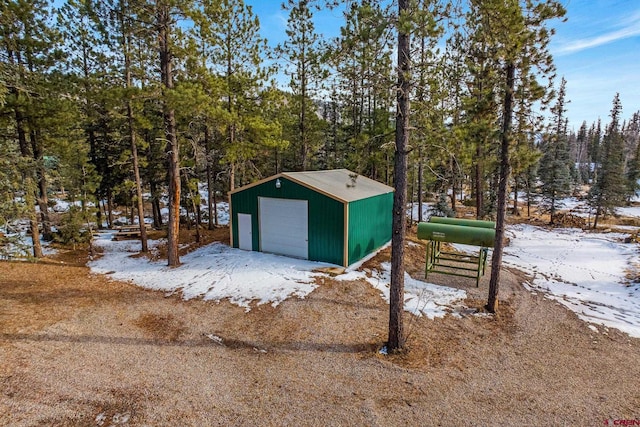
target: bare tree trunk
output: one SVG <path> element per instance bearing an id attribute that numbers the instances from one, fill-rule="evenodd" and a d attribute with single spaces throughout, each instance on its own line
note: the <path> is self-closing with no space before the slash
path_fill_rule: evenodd
<path id="1" fill-rule="evenodd" d="M 403 22 L 399 22 L 398 27 L 398 78 L 394 168 L 394 188 L 395 186 L 392 227 L 391 272 L 388 350 L 395 351 L 404 348 L 406 340 L 404 333 L 403 313 L 404 309 L 404 253 L 406 224 L 408 136 L 410 104 L 409 100 L 410 86 L 409 76 L 410 68 L 410 34 L 404 30 Z M 398 0 L 398 16 L 405 19 L 409 0 Z"/>
<path id="2" fill-rule="evenodd" d="M 235 175 L 236 175 L 235 171 L 236 167 L 234 162 L 233 161 L 230 165 L 229 182 L 230 180 L 230 191 L 233 191 L 235 188 Z"/>
<path id="3" fill-rule="evenodd" d="M 214 208 L 214 201 L 215 193 L 213 182 L 212 159 L 210 158 L 211 154 L 209 144 L 210 144 L 209 137 L 209 131 L 208 126 L 204 126 L 204 141 L 206 165 L 207 196 L 207 206 L 209 214 L 208 225 L 208 230 L 213 230 L 217 224 L 217 212 Z"/>
<path id="4" fill-rule="evenodd" d="M 98 200 L 96 215 L 97 228 L 99 230 L 103 229 L 102 222 L 102 214 L 103 208 L 102 203 L 100 199 L 101 198 L 96 195 L 96 199 Z"/>
<path id="5" fill-rule="evenodd" d="M 423 200 L 422 196 L 423 186 L 422 178 L 423 174 L 423 162 L 421 150 L 421 147 L 418 147 L 418 158 L 419 156 L 418 165 L 418 177 L 417 200 L 419 208 L 418 211 L 418 222 L 423 222 L 423 215 L 422 210 Z"/>
<path id="6" fill-rule="evenodd" d="M 113 193 L 111 188 L 107 188 L 107 214 L 108 228 L 113 228 L 114 221 L 113 216 Z"/>
<path id="7" fill-rule="evenodd" d="M 457 187 L 456 189 L 457 182 L 455 170 L 455 160 L 453 156 L 450 156 L 450 169 L 452 182 L 451 189 L 452 192 L 451 197 L 451 208 L 453 212 L 453 213 L 455 217 L 456 207 L 456 201 Z"/>
<path id="8" fill-rule="evenodd" d="M 519 190 L 518 185 L 519 181 L 516 177 L 514 180 L 514 190 L 513 188 L 514 196 L 514 201 L 513 205 L 512 214 L 515 215 L 519 216 L 520 212 L 518 206 L 518 192 Z"/>
<path id="9" fill-rule="evenodd" d="M 131 103 L 131 99 L 127 99 L 127 116 L 128 128 L 132 157 L 133 168 L 136 188 L 137 204 L 138 218 L 140 234 L 141 248 L 141 252 L 146 253 L 148 249 L 146 227 L 144 220 L 144 204 L 140 174 L 135 130 L 134 125 L 134 120 L 133 109 Z M 124 17 L 121 12 L 120 16 L 122 32 L 122 48 L 124 56 L 125 79 L 127 90 L 132 87 L 130 48 L 130 36 L 125 33 L 125 28 Z"/>
<path id="10" fill-rule="evenodd" d="M 149 183 L 151 198 L 152 211 L 153 221 L 153 225 L 155 229 L 159 229 L 162 225 L 161 214 L 157 192 L 157 186 L 155 182 L 151 179 Z"/>
<path id="11" fill-rule="evenodd" d="M 127 109 L 129 132 L 131 146 L 133 167 L 136 187 L 137 203 L 138 216 L 141 244 L 141 252 L 148 252 L 146 225 L 144 221 L 144 204 L 138 159 L 137 148 L 133 119 L 133 113 L 130 101 L 127 101 Z"/>
<path id="12" fill-rule="evenodd" d="M 495 239 L 492 257 L 492 265 L 487 306 L 486 307 L 489 312 L 495 313 L 498 306 L 498 298 L 500 274 L 502 263 L 507 202 L 508 197 L 508 181 L 510 173 L 510 155 L 509 153 L 511 125 L 513 110 L 512 106 L 514 85 L 515 66 L 512 62 L 508 62 L 506 66 L 506 89 L 504 98 L 503 113 L 503 120 L 501 136 L 501 153 L 500 174 L 498 186 L 497 214 Z"/>
<path id="13" fill-rule="evenodd" d="M 47 183 L 42 146 L 39 140 L 39 136 L 37 132 L 31 130 L 30 134 L 31 144 L 33 152 L 33 157 L 36 163 L 36 168 L 35 168 L 37 184 L 38 189 L 36 199 L 37 204 L 40 210 L 40 216 L 42 224 L 42 236 L 45 241 L 51 241 L 53 238 L 51 227 L 51 223 L 49 215 L 48 206 Z"/>
<path id="14" fill-rule="evenodd" d="M 476 219 L 481 219 L 485 216 L 483 178 L 484 171 L 483 168 L 483 157 L 482 142 L 478 140 L 476 147 L 476 155 L 475 178 L 476 214 Z"/>
<path id="15" fill-rule="evenodd" d="M 168 244 L 167 253 L 169 266 L 176 266 L 180 264 L 178 248 L 179 240 L 180 198 L 181 191 L 179 159 L 179 149 L 176 132 L 175 113 L 173 109 L 168 103 L 165 92 L 163 99 L 163 113 L 166 142 L 166 150 L 168 166 L 168 182 L 169 209 L 168 230 Z M 169 5 L 160 5 L 157 10 L 158 32 L 161 76 L 164 91 L 170 91 L 173 87 L 172 57 L 169 44 L 171 25 Z"/>
<path id="16" fill-rule="evenodd" d="M 33 175 L 33 171 L 29 164 L 32 158 L 27 142 L 25 127 L 25 120 L 22 112 L 17 106 L 15 110 L 16 127 L 21 155 L 25 162 L 23 176 L 25 195 L 24 199 L 29 218 L 30 229 L 32 238 L 33 256 L 36 258 L 42 258 L 43 254 L 41 245 L 37 211 L 36 210 L 36 187 Z"/>

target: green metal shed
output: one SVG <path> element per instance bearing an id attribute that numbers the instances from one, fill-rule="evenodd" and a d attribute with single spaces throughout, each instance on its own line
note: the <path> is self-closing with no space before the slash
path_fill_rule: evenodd
<path id="1" fill-rule="evenodd" d="M 285 172 L 237 189 L 230 193 L 230 229 L 232 246 L 241 249 L 266 252 L 348 266 L 368 255 L 391 240 L 392 224 L 393 188 L 345 169 L 302 172 Z"/>

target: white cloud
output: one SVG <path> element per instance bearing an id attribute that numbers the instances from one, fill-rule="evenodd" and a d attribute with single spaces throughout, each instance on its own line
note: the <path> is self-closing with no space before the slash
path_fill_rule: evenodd
<path id="1" fill-rule="evenodd" d="M 595 47 L 600 46 L 624 39 L 640 35 L 640 11 L 630 16 L 621 23 L 622 27 L 618 29 L 598 36 L 579 39 L 571 41 L 561 46 L 556 50 L 556 54 L 560 55 L 578 52 Z"/>

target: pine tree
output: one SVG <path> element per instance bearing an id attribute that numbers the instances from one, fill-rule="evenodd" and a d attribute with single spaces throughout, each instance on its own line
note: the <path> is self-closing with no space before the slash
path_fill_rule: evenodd
<path id="1" fill-rule="evenodd" d="M 620 118 L 622 110 L 619 94 L 615 94 L 610 116 L 612 120 L 607 127 L 602 142 L 600 163 L 597 169 L 597 180 L 592 186 L 589 193 L 589 203 L 595 214 L 593 228 L 596 229 L 601 216 L 615 213 L 615 208 L 624 205 L 626 186 L 625 175 L 620 172 L 624 170 L 623 136 L 620 127 Z"/>
<path id="2" fill-rule="evenodd" d="M 14 120 L 15 140 L 21 154 L 20 163 L 24 186 L 26 208 L 29 213 L 32 236 L 34 257 L 39 258 L 42 254 L 36 207 L 37 202 L 43 227 L 43 237 L 51 239 L 51 224 L 49 218 L 47 178 L 44 164 L 46 127 L 53 123 L 49 118 L 55 97 L 56 89 L 52 78 L 54 66 L 59 55 L 59 36 L 55 30 L 49 26 L 50 10 L 46 1 L 38 0 L 29 2 L 4 2 L 0 7 L 0 20 L 3 24 L 0 33 L 0 44 L 3 73 L 8 76 L 4 112 L 12 116 Z"/>
<path id="3" fill-rule="evenodd" d="M 489 44 L 492 57 L 499 69 L 501 84 L 496 87 L 501 99 L 501 110 L 499 138 L 500 144 L 500 155 L 499 174 L 497 178 L 497 198 L 496 233 L 492 263 L 487 306 L 488 311 L 495 312 L 497 308 L 505 226 L 508 186 L 512 165 L 510 150 L 514 140 L 513 119 L 518 116 L 518 109 L 528 110 L 529 100 L 541 99 L 544 92 L 542 86 L 534 83 L 539 76 L 552 75 L 553 69 L 552 59 L 547 50 L 551 33 L 546 27 L 546 21 L 564 15 L 565 11 L 561 4 L 553 0 L 547 0 L 538 2 L 528 1 L 523 4 L 515 0 L 503 1 L 474 1 L 470 2 L 480 18 L 487 20 L 487 28 L 491 29 Z M 529 93 L 528 97 L 515 96 L 521 88 Z"/>
<path id="4" fill-rule="evenodd" d="M 404 277 L 405 273 L 404 258 L 406 222 L 407 188 L 407 166 L 410 117 L 410 94 L 411 82 L 410 78 L 411 62 L 411 31 L 412 25 L 409 4 L 409 0 L 398 0 L 398 23 L 397 31 L 398 35 L 397 58 L 398 72 L 396 126 L 394 162 L 394 195 L 392 229 L 390 296 L 388 351 L 396 351 L 404 348 L 405 342 L 403 313 L 404 309 Z"/>
<path id="5" fill-rule="evenodd" d="M 124 119 L 122 129 L 123 139 L 128 139 L 128 147 L 131 154 L 131 170 L 135 191 L 135 203 L 140 231 L 141 252 L 148 252 L 147 236 L 144 218 L 144 204 L 138 147 L 140 140 L 138 136 L 138 120 L 136 116 L 136 99 L 143 96 L 141 88 L 146 78 L 140 76 L 136 76 L 135 61 L 136 50 L 135 45 L 141 41 L 149 44 L 151 37 L 151 32 L 148 26 L 140 25 L 140 23 L 150 19 L 145 13 L 142 2 L 134 0 L 112 0 L 103 3 L 103 7 L 110 17 L 109 24 L 106 28 L 104 43 L 111 48 L 114 61 L 113 71 L 115 79 L 121 84 L 113 90 L 123 101 L 123 105 L 119 108 L 120 114 Z"/>
<path id="6" fill-rule="evenodd" d="M 541 206 L 550 212 L 550 224 L 554 224 L 554 217 L 559 204 L 559 199 L 570 194 L 571 187 L 570 158 L 567 143 L 567 136 L 565 112 L 566 81 L 563 77 L 561 82 L 556 103 L 551 109 L 553 115 L 551 127 L 546 140 L 542 146 L 543 155 L 540 162 L 539 175 L 542 183 L 540 190 L 542 198 Z"/>
<path id="7" fill-rule="evenodd" d="M 601 159 L 601 151 L 602 137 L 601 120 L 598 118 L 597 125 L 593 123 L 589 130 L 588 135 L 588 148 L 587 146 L 589 163 L 589 183 L 594 184 L 597 180 L 597 173 Z"/>
<path id="8" fill-rule="evenodd" d="M 415 94 L 411 104 L 412 116 L 412 126 L 415 130 L 411 139 L 413 164 L 417 164 L 417 188 L 412 193 L 416 193 L 418 205 L 422 206 L 424 187 L 424 173 L 425 165 L 430 171 L 443 170 L 437 180 L 440 192 L 445 197 L 449 188 L 452 194 L 451 200 L 452 208 L 441 207 L 446 213 L 455 210 L 456 188 L 463 168 L 459 165 L 463 161 L 465 146 L 461 141 L 459 129 L 460 123 L 460 110 L 455 108 L 459 97 L 456 85 L 460 84 L 457 63 L 450 60 L 452 55 L 442 55 L 436 47 L 443 32 L 443 26 L 437 21 L 448 12 L 441 3 L 429 1 L 419 1 L 418 11 L 414 13 L 415 31 L 414 43 L 417 47 L 413 67 L 413 74 L 415 82 Z M 421 207 L 418 211 L 418 221 L 423 221 Z M 450 126 L 445 125 L 447 117 L 452 117 Z"/>
<path id="9" fill-rule="evenodd" d="M 168 177 L 168 194 L 169 206 L 167 256 L 168 266 L 178 266 L 180 262 L 178 249 L 179 237 L 181 186 L 180 163 L 180 148 L 178 142 L 175 113 L 175 108 L 169 100 L 174 88 L 174 57 L 177 49 L 175 35 L 177 29 L 176 16 L 180 10 L 172 0 L 165 0 L 156 2 L 155 9 L 156 19 L 155 23 L 158 39 L 159 62 L 161 75 L 162 98 L 164 127 L 166 146 Z M 183 3 L 179 7 L 187 7 L 188 3 Z"/>
<path id="10" fill-rule="evenodd" d="M 588 133 L 586 121 L 583 121 L 576 137 L 576 159 L 578 182 L 579 184 L 583 184 L 587 183 L 589 178 L 588 145 Z"/>
<path id="11" fill-rule="evenodd" d="M 343 146 L 346 153 L 345 166 L 364 175 L 390 183 L 388 159 L 393 138 L 392 119 L 391 113 L 393 100 L 392 87 L 392 68 L 391 29 L 389 25 L 388 11 L 379 2 L 364 1 L 352 2 L 345 12 L 345 23 L 341 29 L 341 35 L 333 45 L 331 52 L 332 63 L 336 70 L 336 85 L 340 91 L 337 97 L 341 103 Z"/>
<path id="12" fill-rule="evenodd" d="M 282 6 L 290 12 L 286 31 L 288 39 L 277 49 L 279 54 L 288 63 L 284 71 L 290 78 L 289 86 L 293 95 L 292 99 L 296 117 L 296 130 L 291 141 L 294 148 L 297 152 L 294 165 L 297 170 L 307 170 L 310 165 L 310 159 L 319 147 L 320 143 L 320 134 L 316 132 L 317 126 L 313 126 L 314 122 L 318 123 L 314 99 L 326 74 L 321 58 L 322 53 L 319 43 L 320 38 L 316 32 L 309 0 L 290 0 Z"/>
<path id="13" fill-rule="evenodd" d="M 233 190 L 239 181 L 247 182 L 256 177 L 254 160 L 283 146 L 281 138 L 273 135 L 280 133 L 280 124 L 268 119 L 261 113 L 275 106 L 265 104 L 264 98 L 270 90 L 264 88 L 264 83 L 268 80 L 270 71 L 264 64 L 265 59 L 271 57 L 265 39 L 260 36 L 260 22 L 250 6 L 245 5 L 242 0 L 230 0 L 216 1 L 208 0 L 203 3 L 203 9 L 195 20 L 197 33 L 194 37 L 199 51 L 194 57 L 202 58 L 209 72 L 200 74 L 198 84 L 203 84 L 203 76 L 208 73 L 210 81 L 203 86 L 204 93 L 211 93 L 224 102 L 220 105 L 214 100 L 212 107 L 217 110 L 207 112 L 208 136 L 213 137 L 220 133 L 215 128 L 221 120 L 225 125 L 224 148 L 220 149 L 223 164 L 228 165 L 229 177 L 229 189 Z"/>
<path id="14" fill-rule="evenodd" d="M 479 13 L 476 5 L 467 12 L 465 26 L 468 38 L 460 40 L 452 39 L 451 44 L 462 52 L 467 70 L 466 79 L 467 83 L 466 94 L 463 98 L 461 107 L 464 111 L 464 127 L 465 135 L 474 150 L 473 185 L 473 193 L 476 203 L 476 218 L 482 219 L 488 216 L 493 209 L 488 205 L 491 172 L 496 169 L 497 146 L 499 106 L 496 94 L 500 72 L 497 68 L 494 57 L 497 48 L 492 40 L 492 24 L 488 17 Z"/>
<path id="15" fill-rule="evenodd" d="M 625 145 L 630 147 L 634 154 L 627 164 L 627 171 L 626 175 L 627 179 L 627 196 L 629 200 L 632 198 L 637 196 L 640 189 L 640 112 L 635 112 L 627 125 L 622 129 L 623 137 L 626 141 Z"/>

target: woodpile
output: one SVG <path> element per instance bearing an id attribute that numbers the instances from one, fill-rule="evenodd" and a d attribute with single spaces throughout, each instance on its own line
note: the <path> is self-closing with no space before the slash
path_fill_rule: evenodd
<path id="1" fill-rule="evenodd" d="M 552 222 L 554 226 L 558 226 L 570 228 L 581 228 L 583 229 L 587 227 L 586 220 L 582 217 L 569 213 L 562 212 L 554 215 Z"/>

